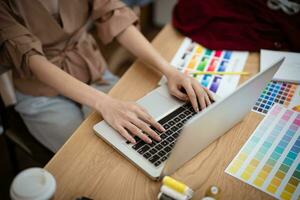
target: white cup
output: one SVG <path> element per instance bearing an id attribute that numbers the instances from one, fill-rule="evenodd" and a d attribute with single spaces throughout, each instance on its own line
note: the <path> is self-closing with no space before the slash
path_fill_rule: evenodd
<path id="1" fill-rule="evenodd" d="M 49 200 L 54 197 L 54 195 L 56 188 L 56 183 L 54 178 L 49 172 L 42 168 L 29 168 L 19 173 L 14 179 L 11 185 L 10 190 L 10 196 L 12 200 Z"/>

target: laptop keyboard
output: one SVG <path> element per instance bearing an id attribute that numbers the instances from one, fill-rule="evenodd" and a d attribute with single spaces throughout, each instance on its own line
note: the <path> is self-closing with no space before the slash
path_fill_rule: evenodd
<path id="1" fill-rule="evenodd" d="M 154 129 L 161 138 L 160 142 L 153 140 L 151 144 L 148 144 L 140 139 L 139 137 L 135 136 L 136 144 L 131 147 L 140 154 L 152 164 L 157 167 L 161 165 L 168 157 L 181 131 L 185 122 L 189 119 L 196 114 L 190 103 L 187 103 L 172 112 L 160 120 L 158 122 L 167 130 L 162 133 Z M 128 141 L 127 144 L 131 144 Z"/>

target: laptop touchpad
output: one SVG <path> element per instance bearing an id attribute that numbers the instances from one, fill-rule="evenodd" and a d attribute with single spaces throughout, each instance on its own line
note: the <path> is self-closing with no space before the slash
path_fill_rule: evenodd
<path id="1" fill-rule="evenodd" d="M 184 103 L 172 97 L 167 95 L 163 95 L 156 89 L 149 93 L 141 99 L 137 101 L 137 103 L 146 109 L 150 115 L 156 119 L 159 119 L 167 114 L 177 108 Z"/>

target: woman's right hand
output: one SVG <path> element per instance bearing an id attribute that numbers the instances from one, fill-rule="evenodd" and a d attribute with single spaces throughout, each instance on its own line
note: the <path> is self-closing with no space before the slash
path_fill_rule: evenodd
<path id="1" fill-rule="evenodd" d="M 120 134 L 129 141 L 134 144 L 136 143 L 134 136 L 137 136 L 147 143 L 151 143 L 152 141 L 148 136 L 158 141 L 161 140 L 158 134 L 153 130 L 149 127 L 151 126 L 161 132 L 166 131 L 152 116 L 151 117 L 145 109 L 134 102 L 121 101 L 108 96 L 103 100 L 101 100 L 101 105 L 97 106 L 97 111 L 99 111 L 106 122 Z"/>

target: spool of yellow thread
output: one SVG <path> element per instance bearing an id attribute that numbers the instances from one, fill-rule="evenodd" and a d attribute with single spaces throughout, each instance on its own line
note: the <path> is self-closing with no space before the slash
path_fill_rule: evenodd
<path id="1" fill-rule="evenodd" d="M 168 176 L 165 176 L 163 179 L 163 185 L 164 185 L 184 195 L 187 195 L 190 199 L 193 195 L 193 190 L 186 185 L 181 182 L 178 181 Z"/>

